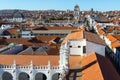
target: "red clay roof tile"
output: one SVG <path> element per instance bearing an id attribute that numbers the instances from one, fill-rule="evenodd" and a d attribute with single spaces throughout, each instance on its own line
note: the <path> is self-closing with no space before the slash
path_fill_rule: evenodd
<path id="1" fill-rule="evenodd" d="M 67 36 L 62 43 L 63 45 L 66 41 L 71 40 L 75 40 L 86 39 L 88 41 L 92 42 L 103 45 L 106 45 L 104 41 L 96 34 L 82 30 L 80 31 L 71 33 L 67 35 Z"/>

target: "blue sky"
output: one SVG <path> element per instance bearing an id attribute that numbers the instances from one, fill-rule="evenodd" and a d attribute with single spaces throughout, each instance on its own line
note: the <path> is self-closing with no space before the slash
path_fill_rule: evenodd
<path id="1" fill-rule="evenodd" d="M 81 10 L 90 10 L 92 8 L 95 10 L 105 11 L 114 10 L 120 10 L 120 0 L 0 0 L 0 10 L 3 9 L 23 9 L 28 10 L 26 9 L 31 10 L 46 10 L 50 9 L 61 10 L 66 10 L 68 9 L 73 10 L 73 7 L 77 4 L 79 5 Z"/>

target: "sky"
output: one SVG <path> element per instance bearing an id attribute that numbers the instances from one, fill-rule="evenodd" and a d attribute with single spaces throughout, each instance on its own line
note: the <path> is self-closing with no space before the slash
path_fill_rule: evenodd
<path id="1" fill-rule="evenodd" d="M 103 11 L 118 10 L 120 10 L 120 0 L 0 0 L 0 10 L 5 9 L 17 9 L 32 10 L 47 10 L 51 9 L 60 10 L 65 10 L 70 9 L 68 10 L 73 10 L 75 5 L 78 4 L 80 8 L 81 11 L 88 10 L 90 10 L 92 7 L 94 10 Z"/>

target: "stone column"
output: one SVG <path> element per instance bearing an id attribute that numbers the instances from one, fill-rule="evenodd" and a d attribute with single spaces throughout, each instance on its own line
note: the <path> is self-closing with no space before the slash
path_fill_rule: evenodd
<path id="1" fill-rule="evenodd" d="M 62 73 L 61 75 L 60 73 L 59 78 L 58 80 L 62 80 Z"/>
<path id="2" fill-rule="evenodd" d="M 30 63 L 30 71 L 29 72 L 30 80 L 35 80 L 34 69 L 33 70 L 34 66 L 32 60 Z"/>
<path id="3" fill-rule="evenodd" d="M 51 69 L 50 61 L 48 61 L 48 70 L 47 79 L 45 80 L 52 80 Z"/>
<path id="4" fill-rule="evenodd" d="M 0 65 L 0 80 L 2 80 L 2 76 L 3 72 L 2 65 Z"/>
<path id="5" fill-rule="evenodd" d="M 61 45 L 60 50 L 60 58 L 59 63 L 59 67 L 63 66 L 64 59 L 63 48 L 64 45 Z"/>
<path id="6" fill-rule="evenodd" d="M 2 80 L 2 76 L 3 72 L 0 68 L 0 80 Z"/>
<path id="7" fill-rule="evenodd" d="M 18 80 L 17 70 L 16 65 L 17 67 L 16 62 L 14 59 L 13 66 L 12 75 L 13 73 L 12 77 L 13 75 L 13 80 Z"/>

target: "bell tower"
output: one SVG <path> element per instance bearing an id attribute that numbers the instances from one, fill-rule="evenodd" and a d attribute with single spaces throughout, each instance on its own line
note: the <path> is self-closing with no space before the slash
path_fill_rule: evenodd
<path id="1" fill-rule="evenodd" d="M 80 13 L 80 9 L 78 5 L 75 5 L 74 8 L 74 15 L 75 23 L 77 24 L 79 20 Z"/>

